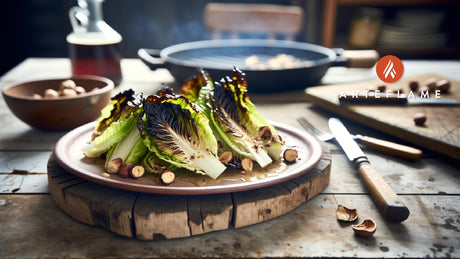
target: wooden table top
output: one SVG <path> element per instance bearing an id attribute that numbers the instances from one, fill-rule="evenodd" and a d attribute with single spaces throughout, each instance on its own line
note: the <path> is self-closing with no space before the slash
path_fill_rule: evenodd
<path id="1" fill-rule="evenodd" d="M 7 107 L 2 97 L 0 101 L 0 159 L 0 257 L 178 257 L 182 258 L 203 256 L 216 257 L 460 257 L 460 173 L 459 162 L 426 150 L 420 160 L 409 161 L 363 148 L 375 168 L 408 206 L 411 213 L 408 219 L 401 223 L 392 223 L 384 219 L 360 180 L 356 171 L 338 146 L 327 142 L 332 158 L 330 182 L 323 192 L 287 214 L 255 225 L 213 232 L 187 238 L 164 240 L 142 241 L 119 236 L 103 229 L 89 226 L 74 220 L 59 209 L 50 197 L 47 179 L 47 163 L 56 141 L 67 132 L 45 132 L 34 130 L 15 117 Z M 336 115 L 305 101 L 303 90 L 289 93 L 249 95 L 264 117 L 301 129 L 296 119 L 300 116 L 306 117 L 320 129 L 327 130 L 327 118 Z M 146 95 L 165 85 L 176 85 L 170 73 L 163 69 L 151 71 L 137 59 L 125 59 L 122 63 L 124 81 L 115 90 L 131 88 Z M 66 59 L 51 59 L 29 58 L 1 77 L 0 87 L 19 81 L 51 77 L 61 77 L 70 76 L 70 62 Z M 406 75 L 434 72 L 460 81 L 460 61 L 404 61 Z M 335 212 L 339 203 L 359 211 L 358 224 L 368 217 L 377 223 L 377 232 L 370 238 L 362 238 L 354 235 L 350 225 L 337 221 Z M 323 79 L 324 84 L 347 83 L 376 79 L 374 70 L 338 68 L 331 68 Z M 397 139 L 348 120 L 342 119 L 351 132 L 401 142 Z"/>

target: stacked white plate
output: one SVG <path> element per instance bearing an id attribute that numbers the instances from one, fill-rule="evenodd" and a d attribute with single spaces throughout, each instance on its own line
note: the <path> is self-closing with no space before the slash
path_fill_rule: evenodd
<path id="1" fill-rule="evenodd" d="M 386 48 L 409 49 L 428 49 L 439 48 L 445 46 L 447 41 L 447 37 L 446 33 L 441 31 L 441 26 L 444 19 L 444 13 L 440 11 L 424 10 L 402 10 L 397 13 L 394 21 L 394 25 L 383 25 L 382 28 L 378 43 L 380 47 Z"/>

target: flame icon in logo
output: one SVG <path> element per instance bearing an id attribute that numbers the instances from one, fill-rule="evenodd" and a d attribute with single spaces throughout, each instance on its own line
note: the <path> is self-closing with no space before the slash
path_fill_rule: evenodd
<path id="1" fill-rule="evenodd" d="M 396 71 L 395 71 L 393 62 L 392 62 L 390 58 L 389 61 L 386 67 L 383 72 L 384 73 L 384 77 L 387 78 L 390 74 L 392 78 L 395 78 L 396 74 Z"/>
<path id="2" fill-rule="evenodd" d="M 376 69 L 377 76 L 383 81 L 387 83 L 392 83 L 398 81 L 401 77 L 404 71 L 404 67 L 400 59 L 396 57 L 391 55 L 388 55 L 383 57 L 377 62 Z"/>

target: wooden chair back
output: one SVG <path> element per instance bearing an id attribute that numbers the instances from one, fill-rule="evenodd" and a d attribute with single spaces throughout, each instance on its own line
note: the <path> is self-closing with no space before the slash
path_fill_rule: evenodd
<path id="1" fill-rule="evenodd" d="M 205 8 L 204 17 L 205 25 L 213 31 L 212 39 L 220 39 L 223 33 L 230 33 L 231 38 L 239 38 L 242 33 L 257 33 L 267 35 L 267 39 L 275 39 L 279 36 L 283 37 L 287 40 L 294 40 L 296 35 L 301 31 L 303 25 L 304 15 L 303 9 L 297 6 L 289 6 L 266 4 L 242 4 L 220 3 L 208 3 Z"/>

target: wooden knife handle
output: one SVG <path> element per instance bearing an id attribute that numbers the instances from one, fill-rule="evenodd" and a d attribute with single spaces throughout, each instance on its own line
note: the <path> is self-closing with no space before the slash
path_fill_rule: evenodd
<path id="1" fill-rule="evenodd" d="M 379 139 L 371 137 L 363 136 L 358 137 L 360 143 L 374 149 L 388 154 L 407 159 L 419 159 L 423 153 L 421 150 L 408 146 L 399 144 L 392 142 Z"/>
<path id="2" fill-rule="evenodd" d="M 402 201 L 392 189 L 386 182 L 368 162 L 364 162 L 359 165 L 359 169 L 360 175 L 364 182 L 367 189 L 370 193 L 382 214 L 388 219 L 395 222 L 401 222 L 408 218 L 409 214 L 410 214 L 409 210 Z"/>

